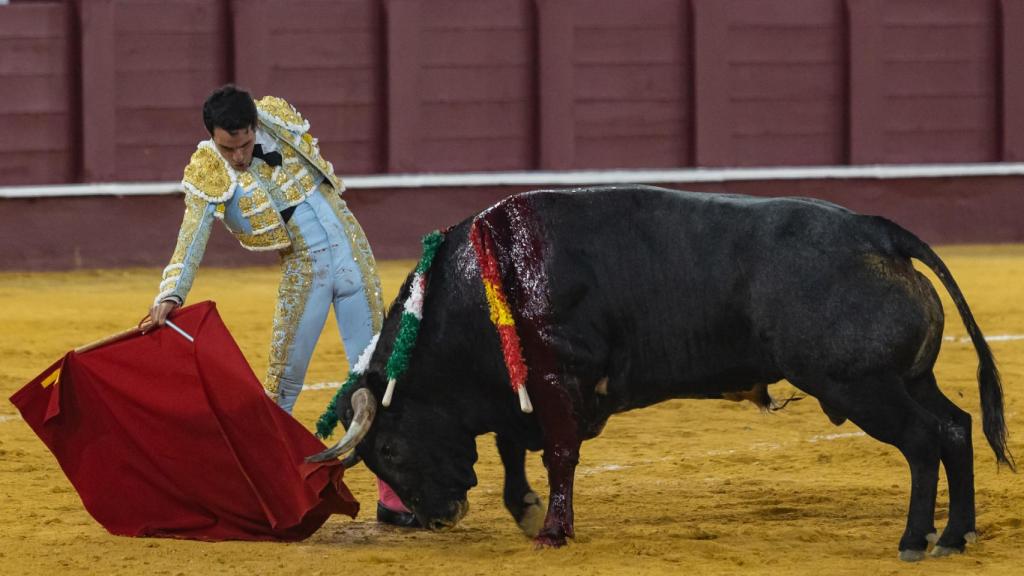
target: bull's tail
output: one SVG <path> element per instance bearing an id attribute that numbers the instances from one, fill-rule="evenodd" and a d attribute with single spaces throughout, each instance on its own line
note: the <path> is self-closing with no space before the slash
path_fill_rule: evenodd
<path id="1" fill-rule="evenodd" d="M 874 219 L 883 224 L 898 251 L 905 256 L 915 258 L 929 267 L 940 280 L 954 302 L 979 358 L 978 377 L 984 434 L 998 461 L 1015 471 L 1015 461 L 1007 446 L 1007 431 L 1004 417 L 1001 379 L 991 351 L 960 289 L 946 265 L 930 247 L 909 231 L 886 219 L 878 217 Z"/>

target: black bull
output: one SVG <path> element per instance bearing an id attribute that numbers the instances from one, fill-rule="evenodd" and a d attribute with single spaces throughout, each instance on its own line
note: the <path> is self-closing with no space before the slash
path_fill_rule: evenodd
<path id="1" fill-rule="evenodd" d="M 337 405 L 342 422 L 359 430 L 316 458 L 334 457 L 354 446 L 371 470 L 390 484 L 427 528 L 451 527 L 467 512 L 466 494 L 475 483 L 475 436 L 494 431 L 505 471 L 504 503 L 522 528 L 542 545 L 562 545 L 573 533 L 572 487 L 581 441 L 597 436 L 610 415 L 674 398 L 748 398 L 764 407 L 772 405 L 766 386 L 783 379 L 817 399 L 832 422 L 852 421 L 872 437 L 898 448 L 910 465 L 912 484 L 907 524 L 899 545 L 901 559 L 919 559 L 932 541 L 935 556 L 960 551 L 974 537 L 975 519 L 971 418 L 940 391 L 932 371 L 942 340 L 943 310 L 932 284 L 911 266 L 911 257 L 928 265 L 949 292 L 976 349 L 984 432 L 998 460 L 1013 468 L 1002 411 L 1002 389 L 991 352 L 948 268 L 923 241 L 886 219 L 860 215 L 830 203 L 802 198 L 764 199 L 734 195 L 688 193 L 639 186 L 532 192 L 514 196 L 449 230 L 429 271 L 419 335 L 390 407 L 354 415 L 352 404 L 373 406 L 388 385 L 385 370 L 411 283 L 407 281 L 389 312 L 369 366 L 353 390 L 346 390 Z M 528 372 L 527 387 L 535 412 L 523 413 L 514 395 L 469 235 L 474 223 L 484 229 L 493 243 Z M 542 450 L 550 487 L 548 510 L 540 526 L 543 504 L 528 484 L 523 468 L 526 450 Z M 936 543 L 934 515 L 940 461 L 948 474 L 949 522 Z"/>

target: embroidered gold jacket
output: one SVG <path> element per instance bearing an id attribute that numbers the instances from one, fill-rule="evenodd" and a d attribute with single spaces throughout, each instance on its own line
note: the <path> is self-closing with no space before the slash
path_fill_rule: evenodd
<path id="1" fill-rule="evenodd" d="M 316 140 L 308 132 L 309 124 L 296 109 L 281 98 L 268 96 L 256 101 L 258 113 L 258 129 L 275 141 L 283 158 L 282 166 L 272 167 L 256 157 L 247 171 L 238 172 L 221 156 L 212 140 L 202 141 L 198 146 L 184 172 L 183 184 L 186 209 L 173 255 L 164 272 L 156 302 L 171 298 L 184 302 L 205 249 L 214 218 L 220 219 L 245 248 L 252 250 L 277 250 L 289 248 L 292 242 L 280 211 L 303 202 L 310 194 L 332 191 L 340 194 L 345 188 L 334 173 L 333 166 L 321 156 Z"/>

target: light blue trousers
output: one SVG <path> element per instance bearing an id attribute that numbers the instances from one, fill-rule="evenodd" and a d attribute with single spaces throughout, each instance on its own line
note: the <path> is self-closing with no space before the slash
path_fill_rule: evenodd
<path id="1" fill-rule="evenodd" d="M 332 305 L 350 367 L 354 364 L 373 336 L 372 314 L 364 288 L 364 281 L 341 222 L 321 194 L 314 194 L 296 207 L 288 224 L 293 241 L 293 248 L 282 256 L 282 275 L 272 333 L 268 372 L 268 388 L 273 389 L 276 381 L 279 406 L 291 413 L 301 389 L 311 357 Z"/>

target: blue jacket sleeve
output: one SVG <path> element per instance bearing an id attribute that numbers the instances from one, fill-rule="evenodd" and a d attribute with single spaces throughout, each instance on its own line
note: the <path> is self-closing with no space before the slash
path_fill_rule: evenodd
<path id="1" fill-rule="evenodd" d="M 185 212 L 179 232 L 175 249 L 168 266 L 164 269 L 158 295 L 154 300 L 154 304 L 167 300 L 173 300 L 183 304 L 190 290 L 200 262 L 204 254 L 217 208 L 217 205 L 192 194 L 185 194 Z"/>

